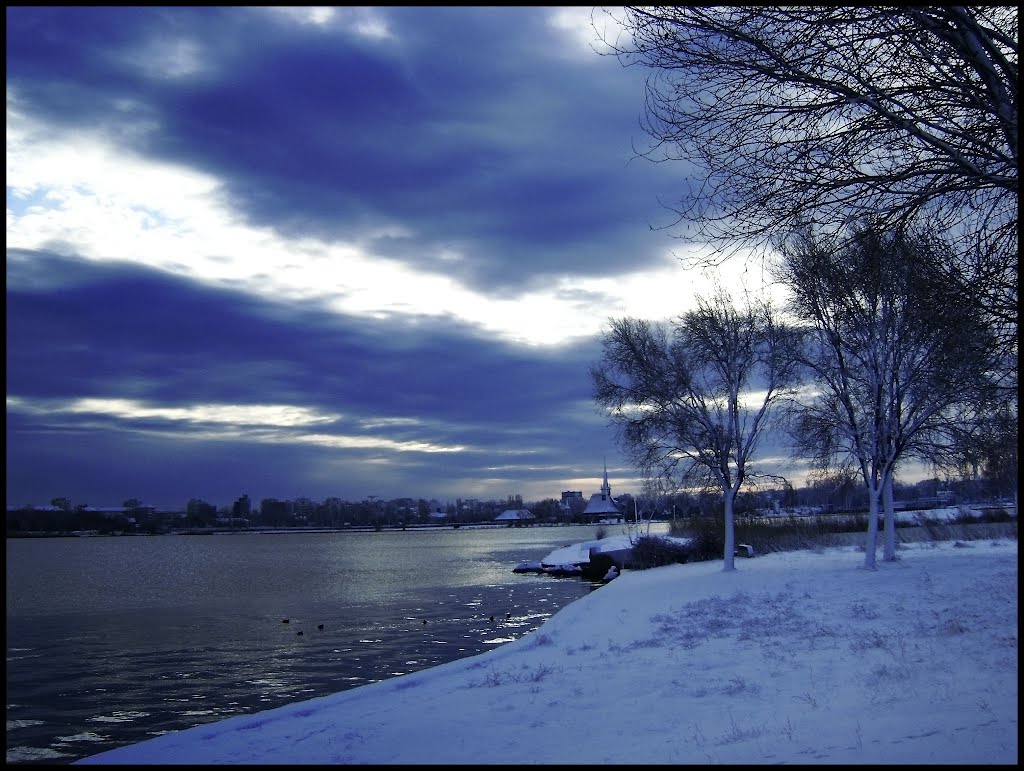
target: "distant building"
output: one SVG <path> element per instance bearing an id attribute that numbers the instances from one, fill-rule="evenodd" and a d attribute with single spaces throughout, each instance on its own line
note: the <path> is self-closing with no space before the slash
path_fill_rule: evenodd
<path id="1" fill-rule="evenodd" d="M 529 511 L 525 509 L 511 509 L 504 511 L 494 519 L 497 522 L 505 522 L 511 525 L 522 524 L 528 524 L 536 519 L 534 515 Z"/>
<path id="2" fill-rule="evenodd" d="M 248 517 L 251 513 L 251 502 L 248 495 L 244 494 L 238 499 L 234 503 L 232 507 L 232 515 L 237 518 L 242 517 Z"/>
<path id="3" fill-rule="evenodd" d="M 559 505 L 559 509 L 562 515 L 571 515 L 575 512 L 581 511 L 584 507 L 583 495 L 582 491 L 562 491 Z"/>
<path id="4" fill-rule="evenodd" d="M 607 467 L 605 463 L 603 482 L 600 493 L 596 493 L 592 495 L 583 513 L 584 518 L 590 521 L 600 521 L 606 519 L 621 520 L 623 515 L 611 494 L 611 490 L 608 480 Z"/>

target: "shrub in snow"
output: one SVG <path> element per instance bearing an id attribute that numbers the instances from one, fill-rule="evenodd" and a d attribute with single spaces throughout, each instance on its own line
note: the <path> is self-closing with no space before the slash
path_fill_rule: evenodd
<path id="1" fill-rule="evenodd" d="M 691 523 L 690 538 L 690 561 L 705 561 L 722 559 L 724 552 L 724 525 L 719 517 L 704 519 L 698 518 Z"/>
<path id="2" fill-rule="evenodd" d="M 639 569 L 645 569 L 672 564 L 685 563 L 690 560 L 690 547 L 671 540 L 656 536 L 645 535 L 638 538 L 632 544 L 630 568 Z M 717 556 L 721 558 L 721 550 Z"/>

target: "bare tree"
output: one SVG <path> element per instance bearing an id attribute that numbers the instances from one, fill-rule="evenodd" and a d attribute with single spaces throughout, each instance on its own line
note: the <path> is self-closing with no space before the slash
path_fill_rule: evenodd
<path id="1" fill-rule="evenodd" d="M 857 231 L 845 247 L 836 252 L 806 233 L 794 238 L 785 248 L 778 274 L 791 291 L 790 311 L 807 327 L 801 359 L 813 382 L 813 390 L 793 408 L 792 432 L 799 453 L 816 458 L 820 464 L 852 462 L 859 470 L 868 492 L 869 519 L 865 566 L 874 569 L 879 510 L 886 500 L 884 559 L 895 560 L 895 523 L 891 505 L 892 479 L 896 465 L 903 459 L 933 455 L 937 441 L 965 418 L 992 385 L 991 368 L 993 357 L 990 329 L 980 317 L 967 282 L 954 282 L 937 267 L 936 250 L 942 247 L 926 236 L 869 228 Z"/>
<path id="2" fill-rule="evenodd" d="M 947 450 L 930 459 L 937 468 L 956 472 L 962 479 L 976 481 L 982 476 L 986 480 L 990 494 L 1012 497 L 1015 511 L 1017 507 L 1019 468 L 1018 463 L 1019 431 L 1018 404 L 1015 394 L 1012 398 L 1000 399 L 978 404 L 972 419 L 952 425 L 947 435 Z"/>
<path id="3" fill-rule="evenodd" d="M 986 292 L 983 307 L 1003 331 L 1016 390 L 1018 215 L 1018 12 L 1016 6 L 791 6 L 683 6 L 627 7 L 617 25 L 625 32 L 615 39 L 599 32 L 623 64 L 650 67 L 641 124 L 654 143 L 640 153 L 656 161 L 676 160 L 690 164 L 693 180 L 672 208 L 680 218 L 674 225 L 720 245 L 718 261 L 734 253 L 728 246 L 768 245 L 775 236 L 803 225 L 838 234 L 867 216 L 887 231 L 927 224 L 959 245 L 948 268 L 966 274 Z"/>
<path id="4" fill-rule="evenodd" d="M 871 215 L 886 229 L 909 226 L 925 210 L 974 228 L 1003 231 L 1016 241 L 1017 195 L 1017 9 L 1012 6 L 933 7 L 839 6 L 661 6 L 626 8 L 622 21 L 629 42 L 608 41 L 624 63 L 650 66 L 643 125 L 664 157 L 689 161 L 704 171 L 702 183 L 686 193 L 681 214 L 702 223 L 712 237 L 768 236 L 802 222 L 830 226 Z"/>
<path id="5" fill-rule="evenodd" d="M 738 311 L 725 291 L 720 288 L 710 300 L 698 297 L 698 308 L 667 325 L 629 318 L 613 319 L 603 341 L 603 359 L 591 369 L 595 402 L 605 410 L 618 430 L 620 445 L 649 477 L 661 475 L 678 483 L 699 482 L 716 487 L 723 495 L 725 521 L 724 570 L 735 570 L 734 500 L 745 480 L 756 475 L 750 463 L 769 421 L 772 406 L 789 393 L 796 369 L 785 355 L 789 349 L 788 330 L 778 322 L 768 301 L 750 301 Z"/>

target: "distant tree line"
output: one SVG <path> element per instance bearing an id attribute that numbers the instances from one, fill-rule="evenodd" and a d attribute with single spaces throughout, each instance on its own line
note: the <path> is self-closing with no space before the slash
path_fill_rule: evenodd
<path id="1" fill-rule="evenodd" d="M 425 499 L 401 498 L 386 500 L 375 497 L 358 501 L 349 501 L 333 496 L 318 502 L 304 496 L 290 501 L 264 497 L 255 508 L 244 495 L 231 505 L 218 506 L 198 498 L 190 499 L 181 511 L 159 511 L 132 498 L 115 508 L 97 508 L 84 503 L 75 505 L 66 497 L 55 498 L 43 506 L 27 505 L 7 511 L 7 533 L 93 531 L 103 534 L 126 533 L 158 533 L 186 529 L 265 527 L 366 528 L 395 528 L 435 524 L 456 525 L 492 522 L 503 510 L 528 508 L 539 522 L 583 521 L 578 510 L 564 514 L 555 498 L 525 503 L 520 495 L 513 495 L 504 500 L 456 500 L 440 506 Z"/>
<path id="2" fill-rule="evenodd" d="M 585 524 L 581 505 L 564 512 L 560 501 L 552 498 L 526 502 L 518 495 L 503 501 L 457 501 L 444 505 L 444 518 L 433 517 L 429 502 L 425 499 L 399 498 L 391 500 L 346 501 L 333 496 L 317 502 L 305 497 L 293 500 L 263 499 L 259 508 L 240 518 L 232 506 L 216 506 L 198 498 L 189 499 L 183 511 L 160 511 L 131 499 L 116 509 L 95 510 L 86 504 L 72 505 L 69 498 L 55 498 L 46 506 L 25 506 L 7 510 L 7 535 L 36 534 L 67 534 L 86 531 L 104 535 L 127 534 L 158 534 L 186 530 L 269 528 L 319 528 L 326 529 L 423 527 L 431 524 L 449 526 L 492 523 L 497 515 L 509 508 L 527 508 L 540 524 Z M 818 478 L 802 488 L 786 486 L 744 490 L 735 499 L 735 516 L 742 517 L 805 509 L 823 513 L 866 512 L 868 499 L 862 484 L 853 474 L 836 473 Z M 624 522 L 655 520 L 667 521 L 719 516 L 723 507 L 720 493 L 680 491 L 672 494 L 626 493 L 617 498 Z M 920 507 L 999 500 L 1007 494 L 1006 480 L 975 477 L 943 481 L 937 477 L 912 484 L 895 484 L 897 499 Z"/>

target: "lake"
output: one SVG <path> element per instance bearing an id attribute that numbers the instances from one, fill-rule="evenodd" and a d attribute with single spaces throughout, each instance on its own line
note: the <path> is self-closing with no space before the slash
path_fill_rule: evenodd
<path id="1" fill-rule="evenodd" d="M 329 694 L 481 653 L 535 630 L 561 608 L 594 589 L 586 580 L 511 572 L 519 562 L 540 560 L 555 548 L 596 538 L 595 525 L 554 527 L 478 528 L 368 532 L 193 535 L 7 539 L 7 763 L 61 764 L 163 733 Z M 605 526 L 608 536 L 618 534 L 623 526 Z"/>

